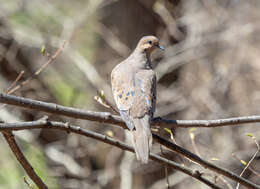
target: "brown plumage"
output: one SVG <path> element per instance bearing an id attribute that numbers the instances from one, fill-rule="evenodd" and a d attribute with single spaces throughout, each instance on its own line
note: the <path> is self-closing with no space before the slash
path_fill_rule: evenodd
<path id="1" fill-rule="evenodd" d="M 125 60 L 116 66 L 113 70 L 111 74 L 111 78 L 112 90 L 116 104 L 122 118 L 125 122 L 127 126 L 132 133 L 133 137 L 133 146 L 134 146 L 137 158 L 139 160 L 143 163 L 147 163 L 148 161 L 150 149 L 152 145 L 152 134 L 150 128 L 151 121 L 155 110 L 156 96 L 156 77 L 154 72 L 151 66 L 150 55 L 156 47 L 163 49 L 159 44 L 159 40 L 153 36 L 144 36 L 139 42 L 136 48 L 130 56 Z"/>

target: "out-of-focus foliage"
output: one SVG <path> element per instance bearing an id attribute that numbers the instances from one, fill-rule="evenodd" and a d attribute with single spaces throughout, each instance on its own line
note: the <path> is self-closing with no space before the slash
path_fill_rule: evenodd
<path id="1" fill-rule="evenodd" d="M 95 111 L 110 111 L 94 101 L 94 96 L 103 90 L 106 98 L 111 102 L 110 73 L 114 66 L 128 56 L 143 35 L 157 35 L 166 49 L 165 53 L 155 52 L 152 58 L 158 80 L 158 98 L 156 115 L 174 119 L 213 119 L 260 114 L 260 79 L 259 75 L 260 63 L 260 22 L 260 1 L 224 0 L 113 0 L 62 0 L 50 1 L 42 0 L 36 1 L 0 0 L 0 90 L 5 91 L 22 71 L 26 71 L 21 80 L 26 80 L 62 45 L 64 40 L 69 41 L 60 56 L 52 63 L 35 79 L 13 94 L 17 95 Z M 165 170 L 163 166 L 153 162 L 141 166 L 135 159 L 134 155 L 96 141 L 59 131 L 40 130 L 19 132 L 15 133 L 24 152 L 33 166 L 50 188 L 165 188 Z M 257 123 L 245 126 L 205 129 L 206 128 L 162 130 L 158 133 L 171 141 L 173 136 L 178 144 L 221 166 L 240 174 L 244 166 L 240 160 L 248 162 L 256 150 L 256 146 L 253 140 L 248 139 L 245 133 L 249 133 L 258 140 L 260 136 Z M 5 143 L 1 141 L 0 188 L 29 188 L 22 180 L 25 174 Z M 86 128 L 129 142 L 129 137 L 122 129 L 114 128 L 108 125 L 72 119 L 54 115 L 49 115 L 52 120 L 68 121 Z M 7 122 L 36 120 L 46 114 L 36 111 L 24 110 L 9 106 L 0 109 L 0 119 Z M 171 188 L 207 188 L 202 184 L 169 168 L 168 173 Z M 259 156 L 251 164 L 253 171 L 247 170 L 244 177 L 260 185 L 259 173 Z M 164 155 L 173 160 L 208 173 L 208 171 L 163 148 Z M 216 183 L 227 189 L 227 182 L 234 186 L 233 182 L 219 178 Z M 154 143 L 152 152 L 161 153 L 159 145 Z M 214 179 L 214 174 L 209 174 L 209 178 Z M 45 45 L 45 53 L 41 52 Z"/>

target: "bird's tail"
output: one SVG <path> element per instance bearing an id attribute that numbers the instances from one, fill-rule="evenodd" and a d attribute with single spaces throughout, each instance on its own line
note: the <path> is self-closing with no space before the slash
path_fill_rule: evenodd
<path id="1" fill-rule="evenodd" d="M 138 161 L 139 160 L 143 163 L 148 163 L 150 149 L 152 145 L 152 135 L 150 127 L 150 120 L 148 115 L 147 115 L 142 118 L 133 119 L 134 124 L 135 126 L 135 130 L 132 130 L 133 138 L 133 143 L 135 150 Z"/>

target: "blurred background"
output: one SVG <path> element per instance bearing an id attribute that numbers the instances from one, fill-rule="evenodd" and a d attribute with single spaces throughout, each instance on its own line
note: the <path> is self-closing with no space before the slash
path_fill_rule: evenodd
<path id="1" fill-rule="evenodd" d="M 110 74 L 113 67 L 129 55 L 143 35 L 156 35 L 167 50 L 163 52 L 156 51 L 151 58 L 158 78 L 158 98 L 156 115 L 172 119 L 213 119 L 260 114 L 260 34 L 260 1 L 224 0 L 74 0 L 0 0 L 0 91 L 4 93 L 22 71 L 24 71 L 19 83 L 31 77 L 48 59 L 48 54 L 52 55 L 67 41 L 65 48 L 55 61 L 49 65 L 41 74 L 12 94 L 25 97 L 63 105 L 97 111 L 110 111 L 95 101 L 93 97 L 103 90 L 106 97 L 111 102 Z M 168 172 L 170 188 L 207 188 L 205 185 L 183 174 L 154 162 L 150 161 L 148 165 L 142 165 L 135 160 L 135 155 L 85 137 L 54 130 L 35 130 L 15 133 L 21 147 L 34 168 L 49 187 L 53 189 L 104 188 L 138 189 L 145 188 L 167 188 L 165 176 Z M 259 124 L 248 124 L 243 126 L 205 129 L 201 128 L 192 129 L 176 128 L 172 132 L 177 143 L 205 159 L 239 174 L 244 167 L 240 160 L 248 162 L 257 150 L 254 140 L 246 135 L 253 135 L 256 139 L 260 139 Z M 0 145 L 1 150 L 0 169 L 0 188 L 15 189 L 29 188 L 23 181 L 23 176 L 28 178 L 1 136 Z M 129 142 L 129 137 L 122 129 L 104 124 L 67 118 L 55 115 L 49 115 L 51 120 L 68 121 L 88 129 Z M 157 144 L 153 144 L 153 151 L 192 168 L 202 170 L 210 180 L 214 180 L 224 188 L 234 188 L 235 183 L 216 175 L 185 159 L 179 155 L 168 151 Z M 0 108 L 0 120 L 10 122 L 35 120 L 41 118 L 45 113 L 17 108 L 13 106 L 6 106 Z M 258 155 L 244 174 L 244 177 L 260 185 L 260 167 Z M 171 140 L 169 130 L 158 130 L 159 135 Z"/>

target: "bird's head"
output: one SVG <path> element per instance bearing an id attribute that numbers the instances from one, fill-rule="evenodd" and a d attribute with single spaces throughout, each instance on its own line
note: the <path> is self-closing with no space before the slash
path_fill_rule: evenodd
<path id="1" fill-rule="evenodd" d="M 164 50 L 164 46 L 163 48 L 159 43 L 159 39 L 157 37 L 153 36 L 145 36 L 141 38 L 137 46 L 137 48 L 143 52 L 149 53 L 150 54 L 154 49 L 158 48 L 162 50 Z"/>

